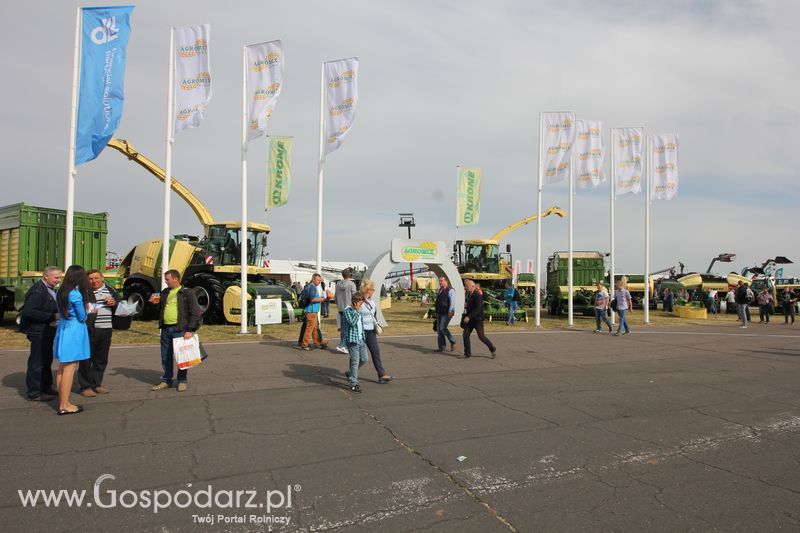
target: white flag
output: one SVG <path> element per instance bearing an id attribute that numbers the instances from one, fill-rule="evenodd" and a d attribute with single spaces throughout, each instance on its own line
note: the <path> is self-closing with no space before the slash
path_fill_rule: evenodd
<path id="1" fill-rule="evenodd" d="M 246 46 L 247 68 L 247 90 L 250 99 L 248 110 L 248 141 L 261 136 L 265 133 L 268 120 L 271 117 L 282 88 L 283 66 L 283 55 L 282 44 L 280 40 Z"/>
<path id="2" fill-rule="evenodd" d="M 358 65 L 358 58 L 348 58 L 324 63 L 326 104 L 325 123 L 325 154 L 331 153 L 339 147 L 349 132 L 354 120 L 358 99 L 357 85 Z"/>
<path id="3" fill-rule="evenodd" d="M 571 112 L 547 112 L 542 114 L 544 136 L 542 140 L 542 150 L 544 154 L 544 161 L 543 170 L 545 183 L 551 184 L 563 181 L 569 176 L 571 161 L 571 154 L 575 132 L 575 114 Z"/>
<path id="4" fill-rule="evenodd" d="M 616 169 L 616 195 L 630 193 L 639 194 L 641 190 L 642 170 L 642 152 L 643 128 L 619 128 L 614 130 L 613 146 Z"/>
<path id="5" fill-rule="evenodd" d="M 579 188 L 595 188 L 606 181 L 604 170 L 604 150 L 602 134 L 602 123 L 598 121 L 576 120 L 576 139 L 575 148 L 577 155 L 577 174 L 576 183 Z"/>
<path id="6" fill-rule="evenodd" d="M 185 129 L 199 127 L 203 119 L 203 113 L 208 105 L 212 95 L 209 53 L 209 46 L 210 24 L 205 24 L 200 26 L 178 27 L 174 28 L 175 44 L 175 112 L 174 129 L 175 133 Z"/>
<path id="7" fill-rule="evenodd" d="M 651 196 L 652 200 L 672 200 L 678 193 L 678 150 L 679 140 L 677 134 L 653 134 L 651 138 L 652 151 L 650 155 L 652 163 L 651 167 L 653 171 L 652 182 L 653 186 Z"/>

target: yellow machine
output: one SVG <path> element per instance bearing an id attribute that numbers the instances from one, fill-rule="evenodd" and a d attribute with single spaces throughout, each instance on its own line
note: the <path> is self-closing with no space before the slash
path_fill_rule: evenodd
<path id="1" fill-rule="evenodd" d="M 204 229 L 204 236 L 177 235 L 170 242 L 170 268 L 180 271 L 185 286 L 193 289 L 203 310 L 205 323 L 241 322 L 240 300 L 232 297 L 233 293 L 240 294 L 241 258 L 241 245 L 247 245 L 248 298 L 252 300 L 258 295 L 296 302 L 295 294 L 287 285 L 268 278 L 267 241 L 270 226 L 248 221 L 246 235 L 242 235 L 242 224 L 236 221 L 216 222 L 204 204 L 181 183 L 172 176 L 171 189 L 190 206 Z M 162 240 L 156 239 L 140 243 L 122 259 L 119 271 L 125 297 L 142 304 L 144 317 L 152 316 L 156 308 L 147 302 L 151 294 L 160 290 L 161 280 Z M 165 181 L 165 171 L 151 160 L 136 151 L 127 141 L 114 138 L 107 144 L 138 164 L 161 181 Z"/>
<path id="2" fill-rule="evenodd" d="M 507 226 L 496 233 L 488 239 L 457 241 L 454 247 L 456 259 L 462 279 L 472 279 L 488 287 L 501 288 L 512 278 L 512 261 L 510 244 L 506 244 L 506 252 L 500 252 L 500 240 L 509 233 L 532 222 L 540 217 L 544 218 L 550 215 L 556 215 L 563 218 L 566 214 L 560 207 L 554 206 L 539 214 L 530 216 Z"/>

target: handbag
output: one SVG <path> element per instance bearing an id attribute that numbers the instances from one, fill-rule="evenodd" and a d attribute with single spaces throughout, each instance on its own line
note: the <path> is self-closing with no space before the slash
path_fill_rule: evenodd
<path id="1" fill-rule="evenodd" d="M 616 312 L 618 309 L 617 299 L 615 298 L 611 300 L 610 306 L 612 310 Z"/>
<path id="2" fill-rule="evenodd" d="M 432 328 L 434 332 L 438 332 L 438 319 L 433 321 Z"/>
<path id="3" fill-rule="evenodd" d="M 376 322 L 374 325 L 374 330 L 376 335 L 382 335 L 384 331 L 384 329 L 381 325 Z"/>

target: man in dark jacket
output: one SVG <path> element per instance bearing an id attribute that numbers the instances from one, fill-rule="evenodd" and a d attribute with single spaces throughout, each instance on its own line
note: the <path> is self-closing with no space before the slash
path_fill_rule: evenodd
<path id="1" fill-rule="evenodd" d="M 468 279 L 464 282 L 467 295 L 465 305 L 465 314 L 462 319 L 464 350 L 464 357 L 469 358 L 471 356 L 470 335 L 474 329 L 477 333 L 478 337 L 490 350 L 492 359 L 496 358 L 496 348 L 488 338 L 484 335 L 484 304 L 482 295 L 477 291 L 476 286 L 473 280 Z"/>
<path id="2" fill-rule="evenodd" d="M 53 345 L 55 334 L 55 327 L 58 319 L 55 295 L 55 288 L 61 280 L 62 272 L 58 267 L 47 267 L 44 272 L 42 279 L 36 283 L 28 290 L 23 307 L 20 313 L 20 329 L 27 337 L 31 344 L 26 376 L 27 399 L 33 401 L 48 401 L 57 396 L 58 392 L 52 389 L 53 379 L 51 367 L 53 359 Z"/>
<path id="3" fill-rule="evenodd" d="M 90 341 L 90 358 L 79 362 L 78 380 L 82 396 L 91 398 L 99 394 L 106 394 L 110 391 L 102 385 L 105 370 L 107 366 L 113 331 L 112 325 L 114 312 L 119 304 L 119 297 L 114 288 L 105 283 L 103 273 L 95 268 L 86 272 L 97 303 L 87 316 L 86 324 L 88 328 Z"/>
<path id="4" fill-rule="evenodd" d="M 456 343 L 455 338 L 449 330 L 448 326 L 454 314 L 456 302 L 456 294 L 454 289 L 450 287 L 446 276 L 439 276 L 439 288 L 435 300 L 435 307 L 437 339 L 438 347 L 435 351 L 439 353 L 443 352 L 448 340 L 450 343 L 450 351 L 454 351 Z"/>
<path id="5" fill-rule="evenodd" d="M 740 281 L 739 280 L 735 295 L 735 299 L 737 306 L 739 319 L 743 322 L 740 328 L 744 329 L 747 328 L 748 316 L 748 310 L 749 299 L 747 293 L 747 285 Z"/>
<path id="6" fill-rule="evenodd" d="M 173 347 L 173 339 L 181 337 L 189 340 L 201 325 L 202 313 L 193 291 L 182 286 L 180 282 L 180 273 L 176 270 L 169 270 L 163 275 L 168 288 L 161 291 L 160 296 L 150 298 L 154 304 L 158 298 L 159 308 L 159 327 L 161 331 L 161 355 L 164 372 L 161 381 L 151 387 L 152 392 L 172 387 L 174 358 Z M 184 392 L 187 387 L 187 369 L 177 369 L 177 392 Z"/>

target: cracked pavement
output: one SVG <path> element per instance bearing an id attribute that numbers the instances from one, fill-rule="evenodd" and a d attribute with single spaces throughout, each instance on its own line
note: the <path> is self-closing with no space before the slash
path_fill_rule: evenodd
<path id="1" fill-rule="evenodd" d="M 190 371 L 188 392 L 147 390 L 161 375 L 157 346 L 113 347 L 105 383 L 113 393 L 90 399 L 74 397 L 87 410 L 79 416 L 55 417 L 54 404 L 29 403 L 22 399 L 26 351 L 0 349 L 0 423 L 2 428 L 0 518 L 4 531 L 54 530 L 263 531 L 748 531 L 797 530 L 800 519 L 800 329 L 754 326 L 745 333 L 731 324 L 679 328 L 643 328 L 622 339 L 574 330 L 490 333 L 500 355 L 493 361 L 479 344 L 471 360 L 433 352 L 435 335 L 381 338 L 384 364 L 399 379 L 380 386 L 370 363 L 361 370 L 363 394 L 353 395 L 344 388 L 347 357 L 333 350 L 302 352 L 283 342 L 253 342 L 209 345 L 210 359 Z M 23 508 L 18 491 L 45 489 L 85 490 L 91 503 L 95 481 L 105 473 L 116 477 L 103 482 L 102 500 L 108 503 L 108 491 L 143 493 L 149 491 L 192 492 L 212 486 L 215 491 L 256 491 L 262 504 L 268 491 L 292 491 L 292 506 L 272 509 L 271 515 L 290 518 L 289 526 L 249 522 L 249 515 L 267 515 L 264 508 L 150 508 L 46 507 Z M 193 514 L 246 518 L 245 523 L 198 523 Z"/>

